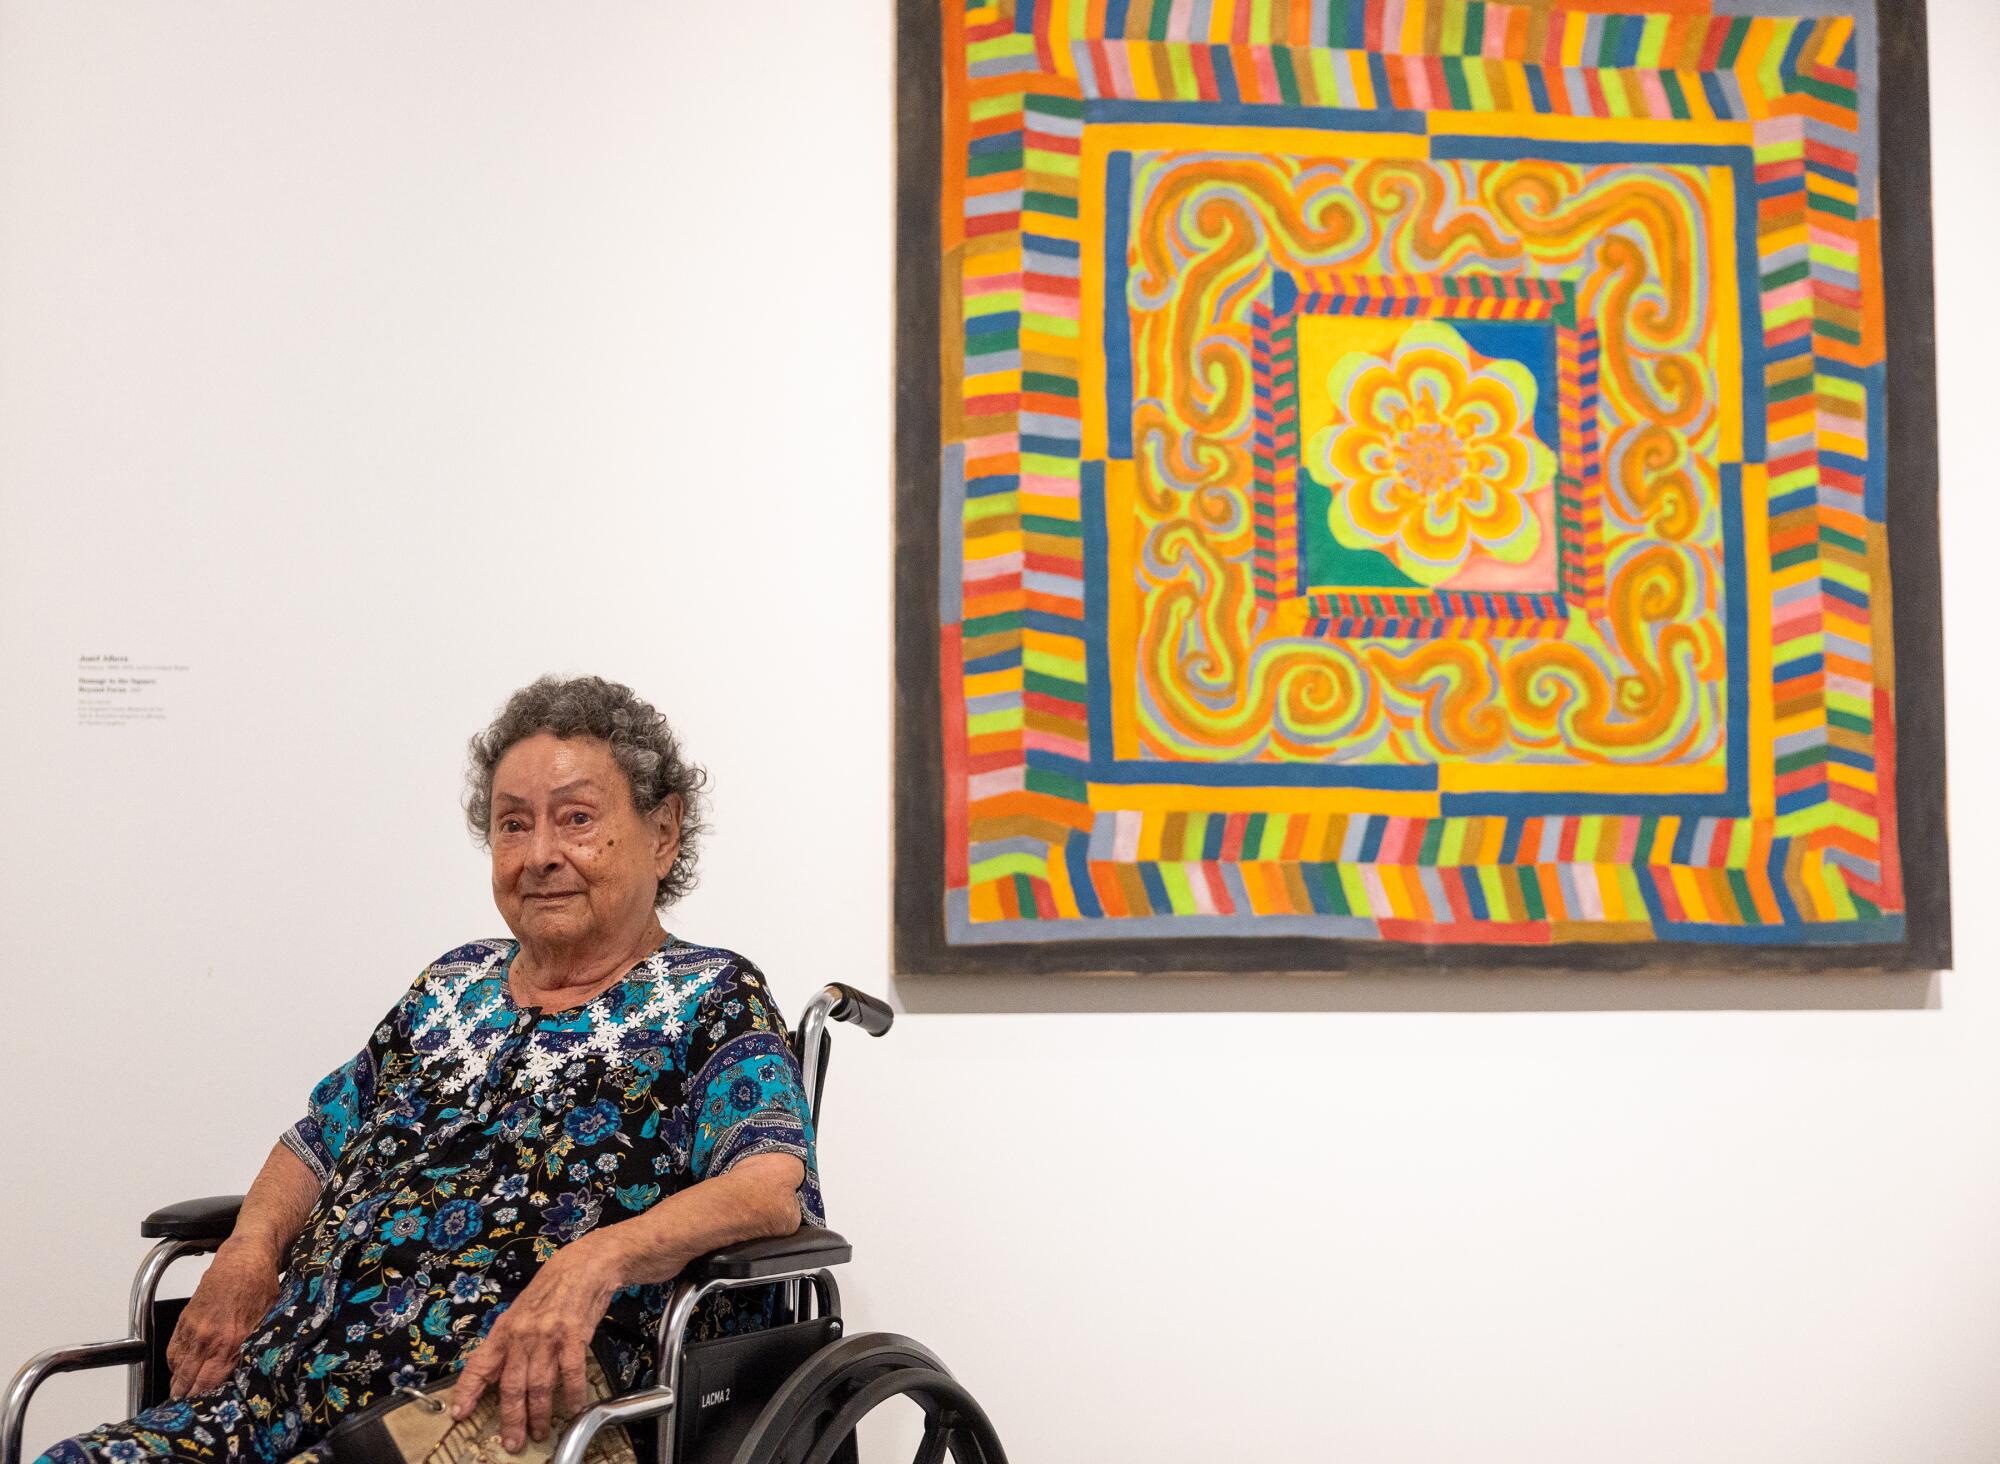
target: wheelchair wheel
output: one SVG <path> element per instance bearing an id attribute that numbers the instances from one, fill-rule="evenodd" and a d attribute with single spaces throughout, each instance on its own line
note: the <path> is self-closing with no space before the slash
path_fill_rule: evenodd
<path id="1" fill-rule="evenodd" d="M 850 1336 L 821 1350 L 787 1379 L 764 1407 L 734 1454 L 733 1464 L 847 1464 L 856 1459 L 855 1434 L 862 1419 L 883 1403 L 900 1396 L 919 1404 L 925 1415 L 925 1428 L 913 1464 L 938 1464 L 948 1456 L 956 1464 L 1005 1464 L 1005 1455 L 988 1417 L 933 1352 L 909 1338 L 893 1334 L 869 1333 Z"/>

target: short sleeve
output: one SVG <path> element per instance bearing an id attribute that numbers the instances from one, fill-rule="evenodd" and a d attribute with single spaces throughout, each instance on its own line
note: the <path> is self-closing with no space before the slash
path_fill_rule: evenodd
<path id="1" fill-rule="evenodd" d="M 822 1223 L 812 1124 L 799 1067 L 787 1040 L 785 1028 L 759 971 L 740 959 L 718 975 L 702 996 L 690 1023 L 685 1058 L 693 1178 L 700 1180 L 721 1175 L 748 1157 L 768 1153 L 789 1153 L 800 1159 L 807 1172 L 799 1194 L 807 1223 Z"/>
<path id="2" fill-rule="evenodd" d="M 322 1078 L 311 1090 L 306 1114 L 280 1136 L 286 1147 L 312 1170 L 323 1185 L 329 1181 L 343 1152 L 372 1105 L 384 1060 L 400 1036 L 408 1036 L 409 1018 L 424 980 L 421 976 L 376 1027 L 358 1054 Z"/>

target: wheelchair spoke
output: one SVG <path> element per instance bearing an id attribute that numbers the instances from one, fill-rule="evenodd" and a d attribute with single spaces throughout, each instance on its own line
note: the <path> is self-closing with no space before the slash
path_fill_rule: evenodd
<path id="1" fill-rule="evenodd" d="M 935 1415 L 927 1415 L 924 1433 L 911 1464 L 941 1464 L 951 1443 L 951 1430 Z"/>

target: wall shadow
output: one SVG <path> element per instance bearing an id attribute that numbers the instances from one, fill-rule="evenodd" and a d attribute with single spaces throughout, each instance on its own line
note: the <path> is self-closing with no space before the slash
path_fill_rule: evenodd
<path id="1" fill-rule="evenodd" d="M 1733 973 L 1656 971 L 1598 972 L 1528 969 L 1485 972 L 1443 971 L 1265 974 L 896 976 L 893 995 L 907 1012 L 975 1014 L 1162 1012 L 1368 1012 L 1811 1011 L 1939 1010 L 1940 980 L 1935 972 L 1842 971 Z"/>

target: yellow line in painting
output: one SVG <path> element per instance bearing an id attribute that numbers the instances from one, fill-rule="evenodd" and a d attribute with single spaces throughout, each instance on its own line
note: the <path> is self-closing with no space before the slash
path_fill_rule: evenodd
<path id="1" fill-rule="evenodd" d="M 1067 860 L 1056 856 L 1056 852 L 1052 847 L 1047 864 L 1047 874 L 1053 903 L 1058 918 L 1071 919 L 1081 918 L 1081 912 L 1071 880 Z"/>
<path id="2" fill-rule="evenodd" d="M 1112 723 L 1112 757 L 1123 761 L 1137 758 L 1139 742 L 1134 714 L 1138 624 L 1138 589 L 1129 558 L 1136 490 L 1136 465 L 1128 460 L 1105 463 L 1105 483 L 1107 646 L 1133 650 L 1108 656 L 1111 683 L 1108 692 Z"/>
<path id="3" fill-rule="evenodd" d="M 1726 385 L 1741 380 L 1740 301 L 1736 264 L 1736 204 L 1733 172 L 1719 167 L 1707 170 L 1709 209 L 1708 271 L 1717 304 L 1716 327 L 1711 337 L 1715 352 L 1716 379 L 1725 386 L 1719 393 L 1719 454 L 1723 461 L 1740 461 L 1743 450 L 1742 394 Z"/>
<path id="4" fill-rule="evenodd" d="M 1391 865 L 1379 869 L 1380 884 L 1389 905 L 1389 913 L 1399 919 L 1410 919 L 1413 912 L 1410 893 L 1401 877 L 1401 872 Z"/>
<path id="5" fill-rule="evenodd" d="M 1579 876 L 1595 887 L 1603 912 L 1603 918 L 1608 921 L 1623 921 L 1626 917 L 1618 870 L 1606 868 L 1597 864 L 1585 865 Z"/>
<path id="6" fill-rule="evenodd" d="M 1020 668 L 1016 666 L 993 671 L 973 674 L 966 677 L 964 683 L 964 695 L 971 698 L 1011 691 L 1022 691 L 1024 684 L 1024 677 Z"/>
<path id="7" fill-rule="evenodd" d="M 1155 77 L 1151 47 L 1142 43 L 1133 43 L 1125 45 L 1124 52 L 1131 75 L 1135 94 L 1140 100 L 1159 100 L 1164 81 Z"/>
<path id="8" fill-rule="evenodd" d="M 1081 244 L 1085 242 L 1080 229 L 1080 221 L 1067 219 L 1051 213 L 1037 213 L 1034 217 L 1034 232 L 1041 235 L 1058 238 Z"/>
<path id="9" fill-rule="evenodd" d="M 1071 44 L 1072 36 L 1071 0 L 1045 0 L 1047 18 L 1046 23 L 1056 74 L 1066 78 L 1074 78 L 1076 74 Z"/>
<path id="10" fill-rule="evenodd" d="M 1830 17 L 1824 23 L 1823 43 L 1818 57 L 1820 64 L 1831 67 L 1837 65 L 1840 54 L 1845 48 L 1854 31 L 1855 23 L 1851 17 Z"/>
<path id="11" fill-rule="evenodd" d="M 1377 104 L 1372 75 L 1367 64 L 1367 52 L 1357 49 L 1346 52 L 1351 80 L 1355 90 L 1357 105 L 1364 110 L 1373 109 Z"/>
<path id="12" fill-rule="evenodd" d="M 1428 156 L 1429 139 L 1419 135 L 1288 128 L 1256 128 L 1255 145 L 1257 154 L 1352 159 L 1385 158 L 1421 159 Z M 1161 150 L 1184 149 L 1213 150 L 1218 144 L 1218 129 L 1177 123 L 1119 123 L 1086 127 L 1084 134 L 1084 177 L 1098 179 L 1098 191 L 1102 193 L 1102 154 L 1114 150 Z M 1091 154 L 1097 153 L 1097 167 L 1091 167 Z"/>
<path id="13" fill-rule="evenodd" d="M 1561 12 L 1563 20 L 1564 32 L 1561 49 L 1561 65 L 1576 69 L 1582 65 L 1586 30 L 1590 16 Z"/>
<path id="14" fill-rule="evenodd" d="M 997 889 L 991 881 L 975 881 L 968 894 L 970 919 L 976 923 L 996 921 L 1002 918 Z"/>
<path id="15" fill-rule="evenodd" d="M 1771 116 L 1771 98 L 1780 94 L 1776 70 L 1781 57 L 1774 40 L 1777 24 L 1772 18 L 1760 16 L 1750 20 L 1745 40 L 1733 69 L 1745 107 L 1753 121 L 1765 121 Z"/>
<path id="16" fill-rule="evenodd" d="M 1449 793 L 1500 792 L 1717 793 L 1727 790 L 1727 768 L 1719 764 L 1672 767 L 1630 766 L 1503 766 L 1445 763 L 1439 769 L 1440 790 Z"/>
<path id="17" fill-rule="evenodd" d="M 1436 793 L 1354 789 L 1274 787 L 1199 787 L 1172 785 L 1129 785 L 1091 782 L 1088 791 L 1089 806 L 1095 810 L 1164 813 L 1193 811 L 1263 813 L 1284 816 L 1366 813 L 1408 817 L 1436 817 L 1440 810 Z"/>
<path id="18" fill-rule="evenodd" d="M 1407 55 L 1421 55 L 1425 49 L 1425 30 L 1426 6 L 1419 4 L 1408 4 L 1405 10 L 1400 49 Z"/>
<path id="19" fill-rule="evenodd" d="M 1483 114 L 1430 112 L 1429 125 L 1432 136 L 1506 136 L 1548 141 L 1658 143 L 1663 123 L 1649 119 L 1570 117 L 1507 111 Z M 1703 145 L 1749 145 L 1753 139 L 1752 127 L 1741 122 L 1683 122 L 1672 123 L 1672 139 L 1676 144 Z"/>
<path id="20" fill-rule="evenodd" d="M 1044 655 L 1059 660 L 1073 661 L 1081 666 L 1085 652 L 1084 638 L 1050 633 L 1030 626 L 1021 631 L 1024 652 Z"/>
<path id="21" fill-rule="evenodd" d="M 1810 243 L 1810 235 L 1805 224 L 1774 228 L 1759 235 L 1759 250 L 1768 255 Z"/>
<path id="22" fill-rule="evenodd" d="M 1693 871 L 1683 866 L 1673 866 L 1668 873 L 1680 901 L 1690 919 L 1698 923 L 1707 923 L 1712 919 L 1699 883 Z"/>
<path id="23" fill-rule="evenodd" d="M 1781 72 L 1784 51 L 1797 28 L 1812 22 L 1801 19 L 1782 21 L 1773 17 L 1759 17 L 1752 22 L 1753 28 L 1759 25 L 1766 27 L 1768 38 L 1759 48 L 1760 58 L 1757 75 L 1765 98 L 1778 98 L 1784 94 L 1785 89 Z"/>
<path id="24" fill-rule="evenodd" d="M 1770 621 L 1771 599 L 1766 470 L 1763 464 L 1746 464 L 1742 476 L 1744 551 L 1746 585 L 1749 694 L 1748 740 L 1750 771 L 1749 802 L 1751 816 L 1769 818 L 1775 815 L 1774 763 L 1772 752 L 1774 738 L 1773 661 Z"/>
<path id="25" fill-rule="evenodd" d="M 1079 351 L 1079 388 L 1082 412 L 1080 456 L 1085 459 L 1102 459 L 1107 456 L 1108 435 L 1104 352 L 1099 344 Z M 1080 154 L 1079 230 L 1085 240 L 1103 240 L 1106 150 L 1093 144 L 1087 128 Z M 1101 322 L 1103 318 L 1103 249 L 1080 249 L 1079 322 Z"/>

